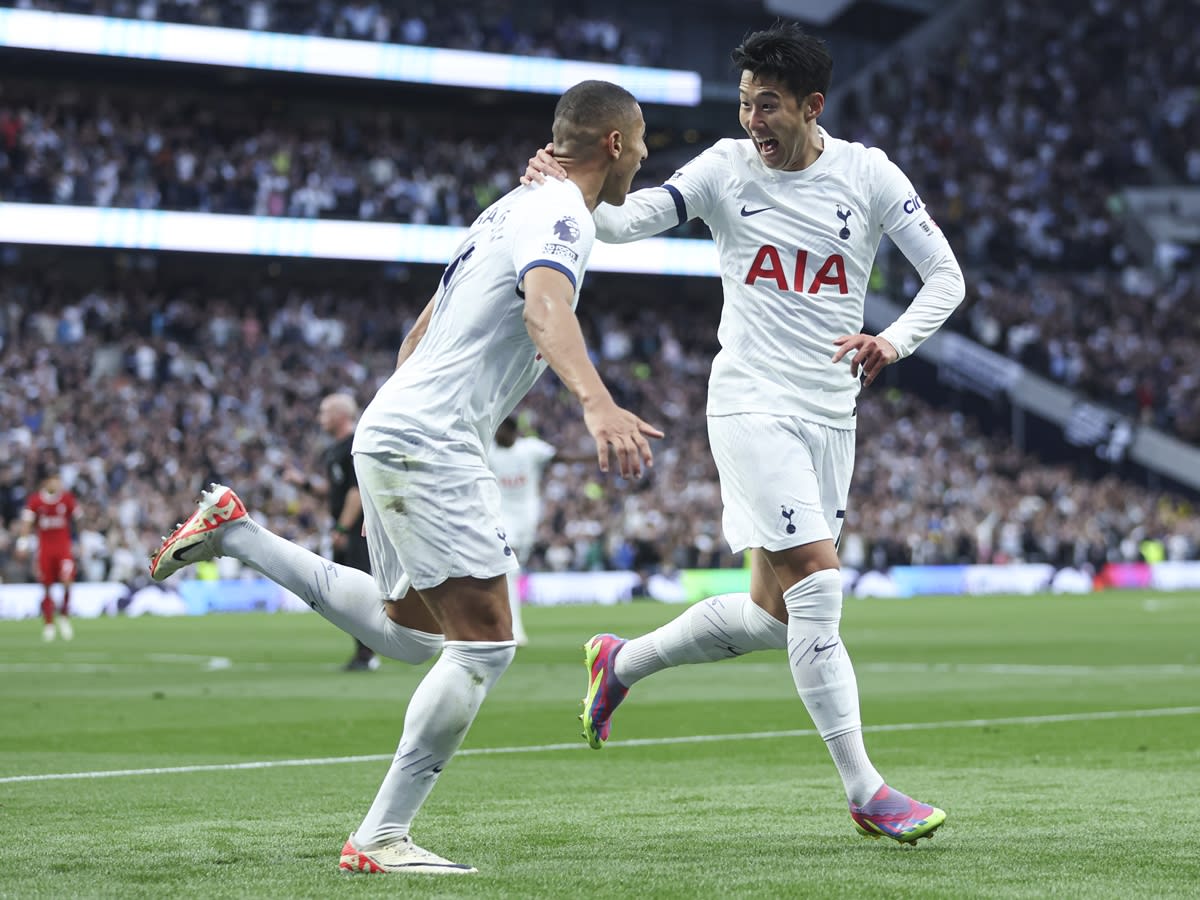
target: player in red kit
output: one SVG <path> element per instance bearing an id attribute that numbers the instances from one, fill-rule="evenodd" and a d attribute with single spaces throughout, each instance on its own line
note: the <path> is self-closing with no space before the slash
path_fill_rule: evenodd
<path id="1" fill-rule="evenodd" d="M 57 622 L 58 633 L 65 640 L 70 640 L 74 634 L 69 619 L 70 590 L 74 580 L 76 567 L 72 552 L 72 525 L 79 512 L 74 494 L 63 489 L 61 478 L 56 472 L 44 477 L 41 488 L 30 497 L 22 514 L 23 534 L 27 537 L 35 528 L 38 536 L 38 577 L 45 590 L 41 606 L 44 623 L 43 639 L 50 642 L 55 636 L 56 607 L 51 593 L 51 586 L 57 582 L 63 585 L 62 603 Z"/>

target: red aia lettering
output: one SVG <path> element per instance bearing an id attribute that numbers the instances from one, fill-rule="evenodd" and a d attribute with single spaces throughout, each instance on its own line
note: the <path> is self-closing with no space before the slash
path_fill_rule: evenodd
<path id="1" fill-rule="evenodd" d="M 758 250 L 744 282 L 750 286 L 760 279 L 772 280 L 780 291 L 792 290 L 796 292 L 818 293 L 823 286 L 836 287 L 840 295 L 848 294 L 844 258 L 839 254 L 834 254 L 825 259 L 813 277 L 808 289 L 804 288 L 809 255 L 807 250 L 797 250 L 796 255 L 793 280 L 794 287 L 789 287 L 781 257 L 777 248 L 771 245 L 764 245 Z"/>
<path id="2" fill-rule="evenodd" d="M 783 270 L 782 262 L 776 248 L 771 245 L 764 245 L 759 249 L 746 279 L 746 284 L 752 284 L 760 278 L 764 278 L 774 280 L 778 288 L 785 291 L 789 289 Z M 797 266 L 801 265 L 798 258 Z"/>

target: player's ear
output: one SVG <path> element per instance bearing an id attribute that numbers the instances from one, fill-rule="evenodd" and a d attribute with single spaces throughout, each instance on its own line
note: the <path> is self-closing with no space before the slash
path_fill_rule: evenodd
<path id="1" fill-rule="evenodd" d="M 607 135 L 606 142 L 606 151 L 610 158 L 614 160 L 618 159 L 621 155 L 623 148 L 623 137 L 620 131 L 614 130 Z"/>
<path id="2" fill-rule="evenodd" d="M 803 99 L 802 106 L 806 121 L 815 119 L 820 116 L 823 111 L 825 100 L 824 95 L 819 92 L 813 92 Z"/>

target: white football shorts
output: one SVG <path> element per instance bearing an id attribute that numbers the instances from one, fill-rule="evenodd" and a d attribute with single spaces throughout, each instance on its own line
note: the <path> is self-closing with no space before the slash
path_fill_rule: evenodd
<path id="1" fill-rule="evenodd" d="M 734 553 L 750 548 L 782 550 L 826 539 L 839 540 L 844 519 L 855 454 L 855 431 L 832 428 L 796 417 L 753 413 L 707 417 L 710 443 L 718 471 L 723 505 L 723 532 Z"/>
<path id="2" fill-rule="evenodd" d="M 520 566 L 509 544 L 501 516 L 499 487 L 495 477 L 481 459 L 478 465 L 424 461 L 398 455 L 355 453 L 354 462 L 363 505 L 365 529 L 373 575 L 381 591 L 392 600 L 402 596 L 409 581 L 418 590 L 434 587 L 452 577 L 488 578 L 514 571 Z"/>

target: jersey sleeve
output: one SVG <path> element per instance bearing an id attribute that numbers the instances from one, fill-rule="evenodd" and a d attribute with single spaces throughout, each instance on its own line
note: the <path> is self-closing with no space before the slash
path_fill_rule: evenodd
<path id="1" fill-rule="evenodd" d="M 583 276 L 595 237 L 595 225 L 581 201 L 570 202 L 566 195 L 555 190 L 540 189 L 521 211 L 516 222 L 512 261 L 520 288 L 528 270 L 539 267 L 548 267 L 560 272 L 567 277 L 576 291 Z"/>
<path id="2" fill-rule="evenodd" d="M 723 140 L 686 164 L 661 186 L 643 189 L 629 194 L 623 206 L 599 205 L 593 215 L 599 240 L 610 243 L 624 243 L 652 236 L 696 218 L 707 219 L 720 195 L 724 179 L 729 173 L 728 151 Z"/>
<path id="3" fill-rule="evenodd" d="M 895 347 L 901 359 L 907 357 L 945 322 L 965 296 L 965 283 L 957 260 L 948 242 L 904 173 L 880 151 L 872 151 L 878 158 L 875 186 L 872 196 L 872 213 L 879 226 L 892 240 L 920 275 L 923 286 L 903 314 L 879 335 Z"/>
<path id="4" fill-rule="evenodd" d="M 555 447 L 542 439 L 533 437 L 523 439 L 525 452 L 538 470 L 543 470 L 557 452 Z"/>

